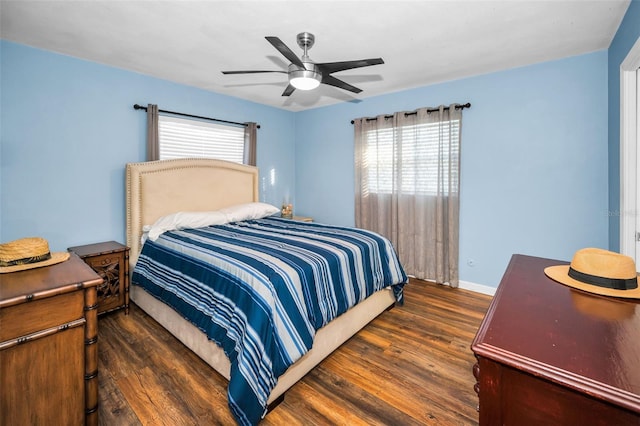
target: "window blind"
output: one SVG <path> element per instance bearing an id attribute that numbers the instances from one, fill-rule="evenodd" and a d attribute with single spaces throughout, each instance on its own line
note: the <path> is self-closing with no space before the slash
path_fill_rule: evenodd
<path id="1" fill-rule="evenodd" d="M 403 194 L 412 194 L 435 195 L 438 191 L 438 181 L 443 183 L 439 186 L 445 189 L 445 193 L 458 191 L 459 179 L 458 169 L 450 169 L 448 158 L 457 158 L 459 154 L 459 120 L 443 122 L 374 130 L 367 132 L 367 148 L 365 152 L 365 166 L 368 171 L 368 191 L 374 193 L 392 193 L 394 187 L 399 189 Z M 397 170 L 393 169 L 397 158 L 401 158 L 402 167 Z"/>
<path id="2" fill-rule="evenodd" d="M 160 160 L 190 157 L 197 157 L 212 158 L 243 163 L 244 149 L 244 127 L 240 127 L 177 117 L 160 115 L 158 124 L 160 155 Z"/>

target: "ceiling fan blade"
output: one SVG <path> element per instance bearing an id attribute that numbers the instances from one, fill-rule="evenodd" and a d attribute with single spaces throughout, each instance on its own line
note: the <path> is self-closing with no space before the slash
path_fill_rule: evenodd
<path id="1" fill-rule="evenodd" d="M 285 71 L 273 70 L 246 70 L 242 71 L 222 71 L 222 73 L 226 75 L 237 74 L 245 74 L 264 73 L 283 73 L 287 74 L 287 72 Z"/>
<path id="2" fill-rule="evenodd" d="M 343 81 L 332 76 L 327 74 L 323 74 L 321 83 L 336 87 L 356 93 L 362 92 L 362 90 Z"/>
<path id="3" fill-rule="evenodd" d="M 267 36 L 266 39 L 268 41 L 286 58 L 291 62 L 296 65 L 304 69 L 306 68 L 299 57 L 292 51 L 277 37 L 271 36 Z"/>
<path id="4" fill-rule="evenodd" d="M 295 88 L 295 87 L 290 84 L 289 84 L 285 90 L 282 94 L 282 96 L 289 96 L 294 92 Z"/>
<path id="5" fill-rule="evenodd" d="M 324 73 L 331 73 L 351 69 L 365 67 L 375 65 L 384 64 L 383 58 L 371 58 L 373 59 L 368 59 L 348 61 L 338 62 L 322 63 L 314 64 Z"/>

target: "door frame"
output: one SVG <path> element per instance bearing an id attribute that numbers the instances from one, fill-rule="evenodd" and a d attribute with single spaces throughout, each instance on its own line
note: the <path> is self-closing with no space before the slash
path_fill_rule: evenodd
<path id="1" fill-rule="evenodd" d="M 620 212 L 620 252 L 636 259 L 636 236 L 637 229 L 636 220 L 638 215 L 636 202 L 637 202 L 638 151 L 637 116 L 638 102 L 637 71 L 640 66 L 640 37 L 630 51 L 620 67 Z"/>

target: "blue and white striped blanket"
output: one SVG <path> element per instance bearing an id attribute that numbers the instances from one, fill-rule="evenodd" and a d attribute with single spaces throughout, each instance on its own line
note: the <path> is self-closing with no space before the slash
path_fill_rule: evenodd
<path id="1" fill-rule="evenodd" d="M 393 286 L 397 302 L 402 300 L 402 289 L 407 278 L 389 241 L 371 231 L 271 218 L 186 230 L 166 232 L 155 241 L 146 241 L 134 270 L 132 281 L 173 308 L 204 332 L 224 350 L 231 362 L 231 377 L 228 387 L 228 404 L 239 424 L 257 424 L 266 412 L 267 400 L 280 375 L 311 348 L 315 331 L 381 288 Z"/>

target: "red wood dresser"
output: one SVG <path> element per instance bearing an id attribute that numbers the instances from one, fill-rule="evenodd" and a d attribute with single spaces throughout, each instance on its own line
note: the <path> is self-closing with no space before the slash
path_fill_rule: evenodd
<path id="1" fill-rule="evenodd" d="M 568 263 L 521 255 L 513 255 L 495 296 L 472 344 L 472 349 L 478 360 L 473 372 L 477 380 L 476 390 L 479 394 L 479 425 L 640 425 L 640 301 L 609 298 L 593 295 L 575 290 L 549 279 L 544 273 L 544 267 Z"/>

